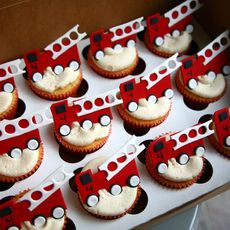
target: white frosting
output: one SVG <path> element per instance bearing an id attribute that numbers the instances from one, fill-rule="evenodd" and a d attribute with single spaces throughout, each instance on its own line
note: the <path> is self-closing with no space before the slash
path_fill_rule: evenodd
<path id="1" fill-rule="evenodd" d="M 8 109 L 11 104 L 13 99 L 13 95 L 12 93 L 4 92 L 0 92 L 0 113 L 2 113 L 6 111 Z"/>
<path id="2" fill-rule="evenodd" d="M 151 120 L 160 118 L 167 114 L 170 109 L 171 104 L 171 100 L 166 97 L 162 97 L 157 99 L 159 100 L 155 103 L 148 102 L 145 98 L 139 99 L 138 105 L 138 109 L 132 113 L 127 110 L 128 113 L 132 116 L 138 119 L 145 120 Z"/>
<path id="3" fill-rule="evenodd" d="M 22 225 L 21 230 L 38 230 L 36 229 L 45 230 L 62 230 L 65 222 L 65 216 L 60 219 L 56 219 L 54 218 L 48 217 L 46 223 L 44 227 L 38 228 L 33 225 L 28 221 L 25 221 Z"/>
<path id="4" fill-rule="evenodd" d="M 163 45 L 158 47 L 156 45 L 155 48 L 159 51 L 169 53 L 174 53 L 178 52 L 181 53 L 185 51 L 189 48 L 190 45 L 192 40 L 192 35 L 185 31 L 183 32 L 182 32 L 180 36 L 176 37 L 171 36 L 170 34 L 166 34 L 164 37 L 164 41 Z"/>
<path id="5" fill-rule="evenodd" d="M 127 68 L 133 64 L 135 60 L 137 55 L 137 52 L 135 47 L 131 47 L 127 48 L 128 47 L 123 47 L 119 50 L 115 50 L 111 48 L 105 48 L 104 51 L 105 55 L 102 59 L 97 61 L 94 59 L 95 64 L 98 66 L 102 69 L 109 71 L 119 71 Z"/>
<path id="6" fill-rule="evenodd" d="M 41 80 L 37 82 L 33 83 L 36 87 L 50 93 L 54 92 L 54 91 L 65 87 L 77 80 L 78 77 L 80 77 L 80 70 L 76 71 L 69 67 L 66 67 L 63 72 L 57 75 L 54 73 L 51 67 L 47 67 L 44 73 L 42 80 Z"/>
<path id="7" fill-rule="evenodd" d="M 72 124 L 72 128 L 70 133 L 68 136 L 64 136 L 63 139 L 69 143 L 78 146 L 84 146 L 88 145 L 92 143 L 96 140 L 108 136 L 110 131 L 110 125 L 106 126 L 102 126 L 98 123 L 93 124 L 93 126 L 91 129 L 87 130 L 83 129 L 79 124 L 78 122 L 73 122 Z"/>
<path id="8" fill-rule="evenodd" d="M 189 90 L 195 94 L 205 98 L 212 98 L 216 97 L 220 95 L 224 92 L 226 83 L 223 75 L 221 74 L 217 74 L 217 77 L 213 80 L 210 79 L 207 75 L 199 76 L 198 79 L 198 83 L 197 87 L 191 90 L 189 88 Z"/>
<path id="9" fill-rule="evenodd" d="M 203 159 L 200 157 L 196 156 L 192 156 L 187 163 L 188 164 L 183 165 L 179 164 L 174 157 L 168 160 L 168 169 L 166 173 L 165 174 L 161 174 L 161 176 L 171 181 L 179 182 L 191 180 L 196 177 L 201 173 L 203 166 Z"/>
<path id="10" fill-rule="evenodd" d="M 105 216 L 114 216 L 119 215 L 123 213 L 129 209 L 134 203 L 136 199 L 138 188 L 132 188 L 128 186 L 124 186 L 123 188 L 122 186 L 122 191 L 119 195 L 115 196 L 106 191 L 105 189 L 99 190 L 99 201 L 95 206 L 91 207 L 89 207 L 85 204 L 83 204 L 84 208 L 88 211 L 94 214 Z M 92 169 L 93 173 L 96 173 L 98 168 L 107 158 L 105 157 L 99 157 L 89 162 L 81 171 L 85 171 L 89 169 Z"/>
<path id="11" fill-rule="evenodd" d="M 11 158 L 8 154 L 4 154 L 0 155 L 0 175 L 12 177 L 15 177 L 23 175 L 29 173 L 35 166 L 39 158 L 39 149 L 37 150 L 24 149 L 22 152 L 22 153 L 21 157 L 17 158 Z"/>

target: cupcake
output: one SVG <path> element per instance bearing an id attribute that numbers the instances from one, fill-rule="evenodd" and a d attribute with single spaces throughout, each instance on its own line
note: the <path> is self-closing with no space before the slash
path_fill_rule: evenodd
<path id="1" fill-rule="evenodd" d="M 204 162 L 203 157 L 205 150 L 204 145 L 203 138 L 190 142 L 186 143 L 188 137 L 183 133 L 177 133 L 173 134 L 166 134 L 159 137 L 153 140 L 148 147 L 146 153 L 146 166 L 148 171 L 155 181 L 164 186 L 170 188 L 179 189 L 187 187 L 193 184 L 199 179 L 202 174 L 204 167 Z M 196 136 L 196 131 L 192 130 L 189 134 L 192 138 Z M 175 136 L 177 136 L 180 135 L 180 139 L 176 140 Z M 185 145 L 181 144 L 185 142 Z"/>
<path id="2" fill-rule="evenodd" d="M 158 125 L 162 123 L 168 116 L 171 109 L 171 99 L 173 96 L 173 92 L 172 88 L 170 75 L 168 75 L 149 88 L 147 86 L 147 82 L 144 78 L 136 79 L 132 79 L 120 85 L 120 95 L 123 101 L 124 102 L 116 107 L 120 115 L 124 122 L 135 129 L 144 129 L 153 127 Z M 154 79 L 155 75 L 153 72 L 152 76 Z"/>
<path id="3" fill-rule="evenodd" d="M 213 119 L 212 127 L 214 131 L 214 134 L 209 136 L 208 138 L 213 147 L 220 153 L 229 158 L 230 158 L 230 108 L 224 108 L 215 112 L 212 119 Z"/>
<path id="4" fill-rule="evenodd" d="M 10 119 L 14 118 L 15 115 L 17 110 L 18 102 L 18 96 L 17 91 L 14 80 L 13 78 L 9 78 L 9 79 L 1 81 L 0 84 L 0 120 L 6 119 Z"/>
<path id="5" fill-rule="evenodd" d="M 38 130 L 36 130 L 11 138 L 1 141 L 0 165 L 0 181 L 5 182 L 14 182 L 25 179 L 35 172 L 41 164 L 43 156 L 43 149 L 40 137 Z"/>
<path id="6" fill-rule="evenodd" d="M 90 47 L 87 55 L 89 64 L 95 72 L 104 77 L 114 79 L 123 77 L 131 74 L 137 65 L 138 61 L 138 54 L 137 50 L 135 46 L 136 38 L 136 33 L 142 30 L 143 26 L 141 24 L 142 17 L 130 22 L 110 29 L 109 32 L 104 32 L 104 30 L 99 30 L 90 34 Z M 137 25 L 139 25 L 137 29 Z"/>
<path id="7" fill-rule="evenodd" d="M 26 64 L 27 76 L 28 82 L 32 90 L 39 96 L 45 99 L 50 100 L 58 100 L 66 98 L 76 93 L 81 83 L 82 79 L 82 73 L 80 67 L 80 58 L 79 58 L 77 46 L 75 45 L 70 48 L 63 53 L 54 60 L 52 58 L 52 53 L 49 51 L 41 52 L 38 50 L 31 51 L 31 52 L 24 55 L 24 59 Z"/>
<path id="8" fill-rule="evenodd" d="M 193 32 L 192 17 L 192 13 L 201 7 L 201 5 L 198 0 L 188 0 L 190 1 L 185 1 L 178 6 L 169 11 L 163 15 L 160 15 L 159 13 L 150 16 L 146 18 L 147 28 L 144 37 L 145 43 L 148 49 L 157 55 L 165 57 L 169 57 L 176 53 L 182 54 L 186 54 L 190 48 L 192 41 L 192 37 L 191 33 Z"/>
<path id="9" fill-rule="evenodd" d="M 132 152 L 126 153 L 126 146 L 119 152 L 110 158 L 103 157 L 99 157 L 89 162 L 75 178 L 75 182 L 78 189 L 78 193 L 80 201 L 84 209 L 91 214 L 99 218 L 108 219 L 113 219 L 121 217 L 131 210 L 135 205 L 140 194 L 139 179 L 137 167 L 134 158 L 145 148 L 141 145 L 135 154 Z"/>
<path id="10" fill-rule="evenodd" d="M 175 78 L 176 85 L 179 91 L 190 104 L 197 106 L 207 105 L 220 99 L 224 95 L 227 86 L 226 81 L 224 77 L 230 74 L 230 68 L 228 64 L 228 54 L 226 50 L 230 43 L 228 36 L 228 30 L 222 34 L 206 47 L 202 50 L 195 56 L 191 56 L 183 59 L 182 64 Z M 224 39 L 227 43 L 223 43 Z"/>
<path id="11" fill-rule="evenodd" d="M 0 205 L 1 215 L 0 227 L 2 230 L 7 229 L 19 229 L 24 230 L 31 229 L 29 230 L 46 229 L 50 229 L 61 230 L 65 229 L 66 218 L 66 206 L 60 189 L 50 195 L 42 202 L 36 207 L 29 211 L 28 204 L 28 200 L 26 199 L 23 200 L 23 196 L 27 194 L 28 191 L 20 194 L 3 203 Z M 7 210 L 12 210 L 8 213 Z"/>
<path id="12" fill-rule="evenodd" d="M 110 134 L 111 130 L 111 124 L 112 114 L 109 108 L 98 110 L 100 111 L 90 112 L 82 116 L 78 116 L 79 109 L 78 100 L 76 103 L 69 105 L 67 101 L 62 101 L 51 106 L 51 110 L 53 114 L 54 120 L 55 131 L 55 135 L 59 143 L 65 148 L 71 152 L 78 154 L 86 154 L 91 153 L 97 150 L 103 146 L 107 140 Z"/>

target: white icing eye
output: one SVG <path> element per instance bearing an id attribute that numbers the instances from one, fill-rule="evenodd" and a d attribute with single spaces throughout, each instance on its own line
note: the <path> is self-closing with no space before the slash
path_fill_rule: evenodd
<path id="1" fill-rule="evenodd" d="M 100 50 L 96 52 L 95 55 L 95 59 L 98 60 L 102 60 L 100 59 L 104 58 L 105 55 L 103 51 L 101 50 Z"/>
<path id="2" fill-rule="evenodd" d="M 88 130 L 90 130 L 93 126 L 93 124 L 91 120 L 84 120 L 81 125 L 83 129 Z"/>
<path id="3" fill-rule="evenodd" d="M 126 46 L 130 48 L 133 47 L 135 47 L 135 41 L 132 39 L 128 41 Z"/>
<path id="4" fill-rule="evenodd" d="M 27 147 L 31 150 L 37 150 L 39 148 L 39 144 L 38 140 L 34 139 L 30 139 L 27 143 Z"/>
<path id="5" fill-rule="evenodd" d="M 122 46 L 119 44 L 115 44 L 113 48 L 116 52 L 117 51 L 121 50 Z"/>
<path id="6" fill-rule="evenodd" d="M 139 176 L 135 175 L 134 175 L 130 177 L 129 177 L 128 181 L 128 185 L 131 187 L 137 187 L 139 185 L 140 181 L 140 180 Z"/>
<path id="7" fill-rule="evenodd" d="M 54 73 L 58 75 L 64 71 L 64 68 L 60 65 L 56 65 L 54 68 Z"/>
<path id="8" fill-rule="evenodd" d="M 174 93 L 172 89 L 168 89 L 164 91 L 164 96 L 168 98 L 169 99 L 171 99 L 173 97 Z"/>
<path id="9" fill-rule="evenodd" d="M 22 152 L 20 148 L 15 148 L 11 150 L 9 154 L 9 156 L 15 159 L 18 158 L 20 158 L 22 154 Z"/>
<path id="10" fill-rule="evenodd" d="M 41 73 L 37 72 L 33 74 L 32 79 L 33 82 L 37 82 L 41 81 L 43 77 Z"/>
<path id="11" fill-rule="evenodd" d="M 205 149 L 203 146 L 200 146 L 195 149 L 195 154 L 200 157 L 203 156 L 206 150 Z"/>
<path id="12" fill-rule="evenodd" d="M 192 78 L 192 80 L 191 78 L 188 82 L 188 85 L 189 89 L 195 89 L 196 88 L 198 84 L 196 80 Z"/>
<path id="13" fill-rule="evenodd" d="M 228 75 L 230 75 L 230 66 L 229 65 L 225 65 L 222 69 L 223 74 L 227 76 Z"/>
<path id="14" fill-rule="evenodd" d="M 227 136 L 225 139 L 224 144 L 228 147 L 230 147 L 230 136 Z"/>
<path id="15" fill-rule="evenodd" d="M 80 66 L 78 61 L 72 61 L 69 63 L 69 67 L 73 69 L 74 71 L 78 70 Z"/>
<path id="16" fill-rule="evenodd" d="M 157 167 L 157 172 L 161 174 L 163 174 L 167 172 L 168 168 L 167 164 L 165 163 L 160 163 Z"/>
<path id="17" fill-rule="evenodd" d="M 14 85 L 10 83 L 5 83 L 2 88 L 3 90 L 4 91 L 10 93 L 12 93 L 14 90 Z"/>
<path id="18" fill-rule="evenodd" d="M 21 230 L 16 226 L 12 226 L 8 228 L 6 229 L 8 230 Z"/>
<path id="19" fill-rule="evenodd" d="M 161 37 L 156 37 L 154 41 L 154 44 L 159 47 L 160 45 L 161 47 L 164 43 L 164 39 Z"/>
<path id="20" fill-rule="evenodd" d="M 65 211 L 64 208 L 60 207 L 56 207 L 53 209 L 52 216 L 56 219 L 60 219 L 65 215 Z"/>
<path id="21" fill-rule="evenodd" d="M 33 225 L 38 228 L 41 228 L 45 226 L 46 222 L 46 218 L 45 217 L 40 215 L 41 216 L 37 216 L 37 217 L 33 219 Z"/>
<path id="22" fill-rule="evenodd" d="M 62 125 L 59 129 L 59 131 L 60 135 L 65 136 L 69 135 L 71 131 L 70 127 L 67 125 Z"/>
<path id="23" fill-rule="evenodd" d="M 136 102 L 132 101 L 128 103 L 127 108 L 129 112 L 133 112 L 137 110 L 138 108 L 138 106 Z"/>
<path id="24" fill-rule="evenodd" d="M 186 32 L 191 33 L 193 32 L 194 28 L 192 24 L 188 24 L 185 28 Z"/>
<path id="25" fill-rule="evenodd" d="M 100 117 L 100 121 L 99 121 L 102 126 L 108 126 L 110 124 L 111 120 L 109 116 L 107 115 L 103 115 Z"/>
<path id="26" fill-rule="evenodd" d="M 209 79 L 213 81 L 216 77 L 216 73 L 213 71 L 209 71 L 205 74 L 207 75 Z"/>
<path id="27" fill-rule="evenodd" d="M 122 191 L 122 189 L 120 185 L 116 184 L 114 185 L 112 185 L 110 189 L 110 193 L 115 196 L 120 194 Z"/>
<path id="28" fill-rule="evenodd" d="M 186 154 L 184 153 L 180 155 L 178 160 L 179 164 L 183 165 L 187 164 L 187 163 L 189 160 L 189 156 Z"/>
<path id="29" fill-rule="evenodd" d="M 90 207 L 94 206 L 98 203 L 99 199 L 96 195 L 91 195 L 87 198 L 86 203 L 89 207 Z"/>
<path id="30" fill-rule="evenodd" d="M 150 104 L 151 103 L 155 104 L 157 101 L 157 97 L 156 96 L 152 94 L 153 95 L 148 96 L 147 100 Z"/>
<path id="31" fill-rule="evenodd" d="M 180 36 L 180 31 L 178 30 L 173 30 L 171 34 L 174 38 L 175 38 L 179 36 Z"/>

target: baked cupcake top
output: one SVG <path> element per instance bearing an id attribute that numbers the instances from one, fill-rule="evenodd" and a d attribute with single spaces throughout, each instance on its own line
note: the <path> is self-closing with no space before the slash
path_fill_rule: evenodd
<path id="1" fill-rule="evenodd" d="M 16 181 L 25 178 L 34 172 L 38 168 L 41 163 L 43 154 L 43 148 L 41 142 L 40 136 L 38 130 L 35 130 L 28 133 L 1 141 L 0 167 L 0 181 Z"/>

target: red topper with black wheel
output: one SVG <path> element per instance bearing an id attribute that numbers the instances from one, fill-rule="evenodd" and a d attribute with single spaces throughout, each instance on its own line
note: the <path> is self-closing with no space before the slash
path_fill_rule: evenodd
<path id="1" fill-rule="evenodd" d="M 217 74 L 222 74 L 226 76 L 230 74 L 230 69 L 228 56 L 227 49 L 230 44 L 229 33 L 229 29 L 219 36 L 203 49 L 198 52 L 196 56 L 190 56 L 182 60 L 182 66 L 180 67 L 181 75 L 184 85 L 191 89 L 191 90 L 196 88 L 198 84 L 198 76 L 208 75 L 209 79 L 214 80 L 217 76 Z"/>
<path id="2" fill-rule="evenodd" d="M 197 10 L 202 6 L 199 1 L 200 0 L 186 0 L 178 6 L 169 11 L 163 15 L 160 15 L 159 13 L 149 16 L 146 20 L 147 28 L 147 32 L 150 42 L 150 44 L 154 44 L 154 45 L 159 47 L 163 45 L 164 43 L 164 37 L 166 34 L 170 34 L 174 37 L 178 37 L 181 33 L 181 32 L 186 31 L 189 33 L 193 33 L 192 17 L 192 13 Z"/>
<path id="3" fill-rule="evenodd" d="M 143 17 L 139 17 L 141 18 L 136 19 L 124 24 L 110 28 L 108 32 L 106 32 L 102 29 L 99 30 L 92 33 L 91 32 L 90 39 L 90 48 L 92 52 L 92 55 L 96 58 L 94 59 L 99 60 L 103 58 L 105 54 L 104 53 L 104 49 L 108 47 L 115 49 L 119 49 L 122 47 L 134 47 L 136 42 L 137 33 L 143 30 L 144 30 L 144 28 L 141 23 L 143 19 Z"/>
<path id="4" fill-rule="evenodd" d="M 93 173 L 90 169 L 86 171 L 79 173 L 75 178 L 75 182 L 78 189 L 78 192 L 83 204 L 85 204 L 90 207 L 94 206 L 98 203 L 99 199 L 99 190 L 105 189 L 114 196 L 119 195 L 122 191 L 122 186 L 137 187 L 140 181 L 138 171 L 135 160 L 136 156 L 145 149 L 144 145 L 139 145 L 135 143 L 136 138 L 134 137 L 130 140 L 115 154 L 98 167 L 98 173 Z"/>
<path id="5" fill-rule="evenodd" d="M 50 225 L 52 229 L 63 229 L 65 221 L 66 210 L 67 208 L 61 192 L 60 187 L 70 179 L 74 174 L 72 173 L 68 173 L 64 171 L 64 165 L 63 167 L 59 168 L 37 187 L 28 191 L 22 193 L 1 204 L 0 205 L 0 230 L 18 230 L 23 227 L 27 227 L 29 229 L 34 228 L 38 229 L 43 228 L 47 225 L 46 224 Z M 52 217 L 53 223 L 48 223 Z"/>

